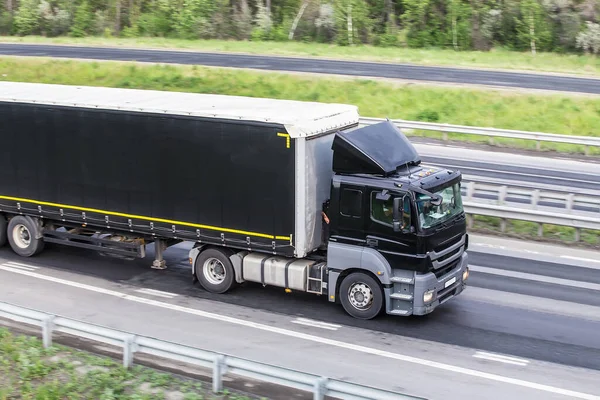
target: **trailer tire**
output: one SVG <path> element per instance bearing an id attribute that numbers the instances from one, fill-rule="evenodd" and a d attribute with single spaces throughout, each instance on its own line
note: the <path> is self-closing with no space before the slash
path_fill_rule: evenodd
<path id="1" fill-rule="evenodd" d="M 7 244 L 8 240 L 8 233 L 7 228 L 8 230 L 8 224 L 6 218 L 4 214 L 0 214 L 0 247 L 4 247 Z"/>
<path id="2" fill-rule="evenodd" d="M 15 253 L 23 257 L 29 257 L 37 255 L 43 250 L 44 246 L 43 238 L 38 238 L 39 234 L 39 229 L 37 224 L 32 218 L 23 216 L 15 216 L 9 221 L 7 230 L 8 242 Z"/>
<path id="3" fill-rule="evenodd" d="M 212 293 L 222 294 L 230 290 L 235 284 L 235 271 L 230 259 L 224 252 L 214 248 L 210 248 L 202 252 L 198 257 L 196 261 L 196 266 L 195 270 L 197 278 L 204 289 Z"/>
<path id="4" fill-rule="evenodd" d="M 355 272 L 344 278 L 340 286 L 339 298 L 345 311 L 354 318 L 366 320 L 373 319 L 381 313 L 383 306 L 383 292 L 379 282 L 369 275 L 361 272 Z"/>

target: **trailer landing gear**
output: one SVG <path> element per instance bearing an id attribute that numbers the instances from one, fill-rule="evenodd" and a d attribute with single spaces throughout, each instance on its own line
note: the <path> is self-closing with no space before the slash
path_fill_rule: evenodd
<path id="1" fill-rule="evenodd" d="M 158 239 L 154 241 L 155 247 L 155 259 L 152 265 L 153 270 L 154 269 L 159 269 L 161 270 L 166 269 L 166 262 L 163 257 L 163 252 L 167 249 L 167 245 L 166 241 L 159 239 Z"/>

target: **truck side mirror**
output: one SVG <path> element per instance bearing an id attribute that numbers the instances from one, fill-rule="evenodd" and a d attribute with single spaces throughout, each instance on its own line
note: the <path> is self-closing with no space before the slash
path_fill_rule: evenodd
<path id="1" fill-rule="evenodd" d="M 399 232 L 401 228 L 401 219 L 400 219 L 403 214 L 403 200 L 404 198 L 395 197 L 393 200 L 393 228 L 395 232 Z M 402 212 L 400 211 L 402 208 Z"/>
<path id="2" fill-rule="evenodd" d="M 388 190 L 386 189 L 385 189 L 375 195 L 377 200 L 388 201 L 391 196 Z"/>
<path id="3" fill-rule="evenodd" d="M 404 218 L 404 197 L 394 197 L 394 215 L 393 220 L 394 232 L 398 232 L 403 231 L 402 226 L 402 222 Z"/>
<path id="4" fill-rule="evenodd" d="M 437 206 L 441 205 L 443 202 L 443 197 L 439 195 L 435 195 L 430 202 L 434 205 Z"/>
<path id="5" fill-rule="evenodd" d="M 407 197 L 405 196 L 400 198 L 394 198 L 393 213 L 393 226 L 394 232 L 410 233 L 414 233 L 414 227 L 410 224 L 402 229 L 402 223 L 405 219 L 406 213 L 404 209 L 404 203 Z M 409 216 L 408 220 L 410 220 L 410 213 Z"/>

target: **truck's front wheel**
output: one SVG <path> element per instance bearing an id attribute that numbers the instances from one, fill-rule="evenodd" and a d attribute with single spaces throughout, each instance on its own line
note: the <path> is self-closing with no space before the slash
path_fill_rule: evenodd
<path id="1" fill-rule="evenodd" d="M 345 277 L 340 286 L 340 300 L 346 312 L 352 316 L 359 319 L 371 319 L 380 314 L 383 306 L 383 293 L 379 284 L 374 278 L 364 273 L 356 272 Z"/>
<path id="2" fill-rule="evenodd" d="M 235 272 L 232 263 L 225 253 L 217 249 L 208 249 L 201 253 L 197 259 L 195 269 L 196 276 L 204 288 L 208 291 L 214 293 L 226 293 L 235 283 Z"/>
<path id="3" fill-rule="evenodd" d="M 10 245 L 14 252 L 23 257 L 31 257 L 41 252 L 44 247 L 44 242 L 42 238 L 38 238 L 39 234 L 39 229 L 35 222 L 32 218 L 23 216 L 14 216 L 8 224 L 7 234 Z"/>

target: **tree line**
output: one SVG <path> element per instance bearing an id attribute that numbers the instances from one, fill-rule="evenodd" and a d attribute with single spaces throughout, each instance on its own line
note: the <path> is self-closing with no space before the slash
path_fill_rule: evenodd
<path id="1" fill-rule="evenodd" d="M 192 39 L 231 39 L 317 42 L 343 45 L 370 44 L 378 46 L 438 47 L 459 50 L 487 50 L 498 47 L 521 51 L 588 52 L 596 54 L 600 51 L 600 0 L 3 0 L 0 9 L 0 35 L 84 36 L 95 35 L 129 37 L 147 36 Z"/>

